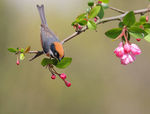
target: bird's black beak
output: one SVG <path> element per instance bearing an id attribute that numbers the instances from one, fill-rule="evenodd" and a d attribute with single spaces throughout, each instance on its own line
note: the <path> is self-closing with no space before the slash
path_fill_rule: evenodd
<path id="1" fill-rule="evenodd" d="M 58 58 L 59 62 L 63 59 L 62 58 Z"/>

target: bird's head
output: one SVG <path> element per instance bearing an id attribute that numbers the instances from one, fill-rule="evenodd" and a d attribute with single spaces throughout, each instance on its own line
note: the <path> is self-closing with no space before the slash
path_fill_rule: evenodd
<path id="1" fill-rule="evenodd" d="M 64 54 L 64 50 L 62 44 L 59 42 L 55 42 L 51 44 L 50 49 L 51 53 L 50 51 L 52 57 L 53 57 L 59 60 L 60 62 L 62 58 L 63 60 Z"/>

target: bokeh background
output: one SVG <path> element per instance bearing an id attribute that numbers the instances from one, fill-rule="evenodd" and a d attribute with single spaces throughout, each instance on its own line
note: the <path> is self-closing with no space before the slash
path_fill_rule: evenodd
<path id="1" fill-rule="evenodd" d="M 113 42 L 103 34 L 107 30 L 117 26 L 117 22 L 111 22 L 98 26 L 97 32 L 93 31 L 88 31 L 78 36 L 64 45 L 65 51 L 65 55 L 73 58 L 73 63 L 66 69 L 57 71 L 66 73 L 73 87 L 67 88 L 61 80 L 62 79 L 51 80 L 49 71 L 41 66 L 40 63 L 44 55 L 31 62 L 27 60 L 33 55 L 27 55 L 26 59 L 22 62 L 20 66 L 16 66 L 16 56 L 8 52 L 6 48 L 13 47 L 27 47 L 29 44 L 32 48 L 32 50 L 41 50 L 39 33 L 40 35 L 40 20 L 36 5 L 37 4 L 44 4 L 49 27 L 54 31 L 61 40 L 72 34 L 74 30 L 71 26 L 71 24 L 77 15 L 85 11 L 87 7 L 87 0 L 0 0 L 0 75 L 0 114 L 150 114 L 150 44 L 144 41 L 138 42 L 133 38 L 132 41 L 139 45 L 142 50 L 142 54 L 138 56 L 135 63 L 125 66 L 121 65 L 119 59 L 114 56 L 113 51 L 118 45 L 119 41 Z M 148 0 L 110 0 L 109 5 L 126 11 L 130 10 L 146 8 L 149 4 Z M 116 15 L 119 14 L 108 9 L 105 12 L 105 17 Z"/>

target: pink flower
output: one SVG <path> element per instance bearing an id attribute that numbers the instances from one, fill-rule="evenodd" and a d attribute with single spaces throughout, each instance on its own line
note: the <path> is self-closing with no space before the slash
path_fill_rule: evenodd
<path id="1" fill-rule="evenodd" d="M 128 57 L 130 63 L 133 63 L 135 60 L 136 59 L 134 55 L 133 54 L 129 54 Z"/>
<path id="2" fill-rule="evenodd" d="M 124 54 L 124 48 L 122 47 L 118 47 L 114 50 L 114 54 L 115 53 L 117 57 L 122 57 Z"/>
<path id="3" fill-rule="evenodd" d="M 63 73 L 59 75 L 62 80 L 65 80 L 66 78 L 66 74 Z"/>
<path id="4" fill-rule="evenodd" d="M 135 44 L 131 44 L 131 51 L 133 55 L 137 55 L 141 54 L 141 51 L 139 47 Z"/>
<path id="5" fill-rule="evenodd" d="M 131 47 L 129 43 L 125 43 L 124 47 L 124 51 L 128 53 L 130 52 L 131 48 L 129 47 Z"/>

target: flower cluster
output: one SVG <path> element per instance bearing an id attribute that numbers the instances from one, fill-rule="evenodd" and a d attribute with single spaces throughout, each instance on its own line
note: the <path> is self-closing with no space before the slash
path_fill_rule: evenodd
<path id="1" fill-rule="evenodd" d="M 66 74 L 62 73 L 60 74 L 57 72 L 56 71 L 53 67 L 53 65 L 49 64 L 51 65 L 46 66 L 50 69 L 49 70 L 52 74 L 51 79 L 54 79 L 52 80 L 56 79 L 56 75 L 58 75 L 64 82 L 67 87 L 70 87 L 71 85 L 71 83 L 65 79 L 67 78 Z"/>
<path id="2" fill-rule="evenodd" d="M 135 57 L 136 55 L 140 55 L 141 53 L 141 51 L 139 47 L 135 44 L 130 44 L 126 42 L 124 45 L 123 42 L 121 42 L 118 47 L 114 50 L 114 52 L 119 59 L 121 60 L 121 64 L 126 65 L 130 63 L 133 63 L 134 62 L 136 58 Z"/>

